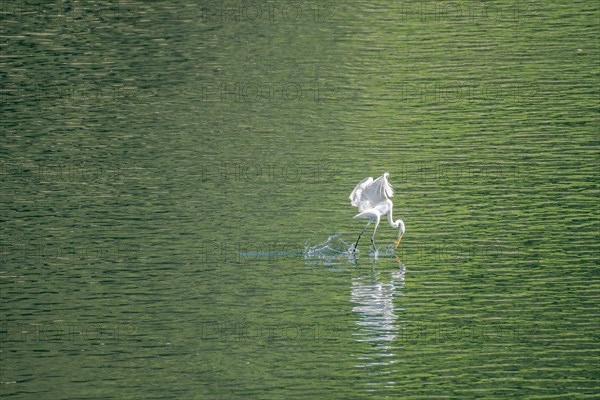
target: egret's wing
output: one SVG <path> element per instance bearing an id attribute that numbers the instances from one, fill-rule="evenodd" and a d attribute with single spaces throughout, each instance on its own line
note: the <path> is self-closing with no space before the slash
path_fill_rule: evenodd
<path id="1" fill-rule="evenodd" d="M 359 182 L 351 193 L 349 197 L 351 201 L 352 206 L 360 207 L 361 200 L 363 191 L 365 190 L 365 188 L 373 182 L 373 178 L 372 177 L 368 177 Z"/>
<path id="2" fill-rule="evenodd" d="M 374 207 L 378 204 L 385 201 L 389 198 L 393 197 L 394 193 L 393 188 L 387 179 L 388 173 L 384 173 L 383 175 L 379 177 L 367 186 L 363 190 L 361 194 L 361 202 L 367 202 L 369 207 L 368 208 Z"/>

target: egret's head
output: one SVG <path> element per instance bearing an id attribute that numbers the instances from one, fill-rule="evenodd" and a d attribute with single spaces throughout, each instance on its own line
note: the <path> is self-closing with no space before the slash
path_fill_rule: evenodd
<path id="1" fill-rule="evenodd" d="M 403 221 L 401 220 L 397 220 L 395 223 L 397 228 L 401 229 L 400 230 L 399 233 L 399 237 L 401 237 L 405 232 L 405 225 Z"/>
<path id="2" fill-rule="evenodd" d="M 399 245 L 403 235 L 405 232 L 405 225 L 403 221 L 401 220 L 396 220 L 395 223 L 396 227 L 399 228 L 399 232 L 397 241 L 395 242 L 396 244 L 396 249 Z"/>

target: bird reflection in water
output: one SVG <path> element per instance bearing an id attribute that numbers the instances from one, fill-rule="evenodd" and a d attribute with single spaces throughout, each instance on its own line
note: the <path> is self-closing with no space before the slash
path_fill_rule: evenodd
<path id="1" fill-rule="evenodd" d="M 379 365 L 388 365 L 394 363 L 395 358 L 393 352 L 393 341 L 399 334 L 397 309 L 394 304 L 394 299 L 402 294 L 401 292 L 404 286 L 405 268 L 402 264 L 398 270 L 390 272 L 379 272 L 373 269 L 370 274 L 352 279 L 351 293 L 352 301 L 355 305 L 352 310 L 358 317 L 355 324 L 360 327 L 355 334 L 355 341 L 363 343 L 370 343 L 370 347 L 356 357 L 360 362 L 356 367 L 367 367 Z"/>

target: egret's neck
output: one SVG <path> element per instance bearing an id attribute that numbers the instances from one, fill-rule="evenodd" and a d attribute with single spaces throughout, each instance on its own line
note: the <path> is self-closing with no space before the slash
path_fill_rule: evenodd
<path id="1" fill-rule="evenodd" d="M 394 228 L 400 228 L 399 236 L 400 238 L 403 234 L 405 230 L 404 223 L 402 220 L 398 220 L 394 221 L 392 213 L 393 209 L 393 204 L 390 200 L 389 203 L 389 210 L 387 215 L 389 224 Z"/>
<path id="2" fill-rule="evenodd" d="M 389 210 L 387 214 L 389 224 L 394 228 L 398 228 L 400 224 L 400 220 L 396 221 L 393 220 L 393 214 L 392 216 L 393 210 L 393 204 L 390 200 L 389 203 Z"/>

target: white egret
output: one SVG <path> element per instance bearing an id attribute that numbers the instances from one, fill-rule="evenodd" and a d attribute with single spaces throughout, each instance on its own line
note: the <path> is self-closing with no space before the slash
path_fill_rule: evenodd
<path id="1" fill-rule="evenodd" d="M 353 250 L 356 250 L 360 239 L 363 233 L 370 224 L 375 220 L 375 225 L 371 240 L 373 248 L 375 248 L 375 234 L 381 217 L 387 215 L 389 224 L 394 228 L 400 228 L 398 238 L 395 242 L 395 249 L 399 246 L 400 241 L 405 231 L 405 223 L 401 220 L 393 221 L 392 214 L 393 204 L 390 199 L 394 194 L 393 188 L 388 181 L 389 172 L 386 172 L 375 180 L 371 177 L 366 178 L 357 184 L 349 197 L 351 201 L 352 206 L 358 207 L 359 213 L 352 218 L 364 218 L 370 220 L 360 233 Z"/>

